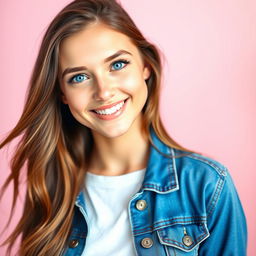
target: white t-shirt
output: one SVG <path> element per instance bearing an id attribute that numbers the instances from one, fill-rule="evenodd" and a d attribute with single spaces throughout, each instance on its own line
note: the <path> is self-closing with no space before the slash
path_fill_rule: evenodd
<path id="1" fill-rule="evenodd" d="M 86 239 L 86 244 L 82 256 L 129 256 L 136 255 L 133 240 L 129 218 L 128 209 L 130 199 L 140 188 L 144 178 L 146 169 L 144 169 L 118 176 L 103 176 L 90 173 L 86 174 L 84 193 L 88 218 L 88 235 Z"/>

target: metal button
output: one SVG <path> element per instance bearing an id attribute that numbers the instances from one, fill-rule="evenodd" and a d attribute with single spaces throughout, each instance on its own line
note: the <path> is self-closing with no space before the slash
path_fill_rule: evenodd
<path id="1" fill-rule="evenodd" d="M 147 204 L 145 200 L 138 200 L 136 203 L 136 208 L 141 211 L 145 209 L 147 206 Z"/>
<path id="2" fill-rule="evenodd" d="M 183 244 L 188 247 L 192 245 L 193 243 L 192 237 L 188 235 L 185 235 L 182 240 Z"/>
<path id="3" fill-rule="evenodd" d="M 74 248 L 78 246 L 79 242 L 78 240 L 74 239 L 69 241 L 69 246 L 70 248 Z"/>
<path id="4" fill-rule="evenodd" d="M 150 238 L 145 238 L 141 240 L 141 244 L 143 246 L 141 247 L 148 248 L 152 247 L 153 243 L 153 240 Z"/>

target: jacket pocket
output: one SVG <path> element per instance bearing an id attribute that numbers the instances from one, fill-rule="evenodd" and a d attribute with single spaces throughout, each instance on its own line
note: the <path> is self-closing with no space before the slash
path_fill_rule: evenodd
<path id="1" fill-rule="evenodd" d="M 198 255 L 198 250 L 201 242 L 202 242 L 209 236 L 209 232 L 207 227 L 205 223 L 192 223 L 188 224 L 177 224 L 160 229 L 157 230 L 157 234 L 160 242 L 165 248 L 166 254 L 168 256 L 183 256 L 181 255 L 187 256 Z"/>

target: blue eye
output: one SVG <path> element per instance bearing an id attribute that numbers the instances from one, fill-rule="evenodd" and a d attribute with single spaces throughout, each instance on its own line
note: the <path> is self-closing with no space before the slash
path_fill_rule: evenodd
<path id="1" fill-rule="evenodd" d="M 127 64 L 130 62 L 125 60 L 124 60 L 120 60 L 115 62 L 111 65 L 114 67 L 114 70 L 118 70 L 122 69 L 125 65 L 123 64 Z"/>
<path id="2" fill-rule="evenodd" d="M 80 83 L 84 81 L 86 76 L 85 74 L 80 74 L 76 75 L 69 80 L 69 83 Z"/>
<path id="3" fill-rule="evenodd" d="M 123 59 L 120 60 L 116 61 L 111 64 L 112 68 L 113 66 L 113 71 L 117 71 L 123 69 L 126 65 L 130 63 L 131 62 Z M 68 82 L 70 84 L 78 84 L 83 82 L 89 79 L 86 79 L 86 74 L 78 74 L 74 76 L 69 79 Z"/>

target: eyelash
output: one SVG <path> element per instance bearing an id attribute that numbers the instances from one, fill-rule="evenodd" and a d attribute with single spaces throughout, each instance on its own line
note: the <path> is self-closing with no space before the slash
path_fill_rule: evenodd
<path id="1" fill-rule="evenodd" d="M 115 70 L 112 71 L 117 71 L 121 70 L 125 67 L 130 63 L 131 62 L 125 59 L 121 59 L 116 61 L 113 62 L 113 64 L 112 62 L 110 66 L 112 66 L 117 63 L 121 62 L 125 64 L 125 66 L 124 65 L 121 69 Z M 87 76 L 85 75 L 87 74 L 81 73 L 79 74 L 77 74 L 70 78 L 68 81 L 69 84 L 74 84 L 76 83 L 77 84 L 82 82 L 75 82 L 73 81 L 75 77 L 83 75 Z"/>

